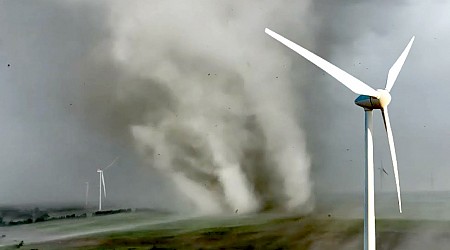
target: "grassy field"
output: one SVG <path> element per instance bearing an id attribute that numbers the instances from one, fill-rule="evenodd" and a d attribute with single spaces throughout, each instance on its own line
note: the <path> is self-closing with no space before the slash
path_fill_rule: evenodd
<path id="1" fill-rule="evenodd" d="M 295 216 L 283 217 L 272 215 L 255 215 L 251 216 L 217 217 L 205 217 L 188 219 L 148 226 L 142 226 L 130 230 L 91 234 L 85 236 L 51 241 L 35 244 L 29 244 L 25 242 L 21 249 L 362 249 L 362 243 L 363 221 L 359 219 L 340 219 L 310 216 L 306 217 Z M 433 244 L 428 249 L 448 249 L 450 242 L 450 222 L 402 220 L 377 220 L 377 249 L 426 249 L 427 244 Z"/>

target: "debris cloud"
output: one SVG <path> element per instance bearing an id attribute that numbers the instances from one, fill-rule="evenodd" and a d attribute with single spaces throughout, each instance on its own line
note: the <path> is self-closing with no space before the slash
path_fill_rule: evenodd
<path id="1" fill-rule="evenodd" d="M 191 202 L 196 210 L 207 213 L 228 212 L 254 212 L 266 209 L 301 210 L 309 209 L 311 192 L 311 182 L 309 178 L 310 162 L 303 133 L 297 121 L 289 74 L 290 61 L 264 33 L 264 26 L 303 14 L 307 7 L 307 1 L 291 5 L 298 10 L 279 17 L 280 10 L 285 10 L 286 6 L 270 1 L 255 2 L 229 1 L 222 3 L 203 1 L 135 1 L 131 2 L 116 2 L 111 9 L 110 24 L 112 28 L 111 57 L 120 73 L 121 78 L 116 87 L 115 96 L 119 104 L 134 112 L 139 111 L 139 119 L 129 121 L 129 129 L 137 149 L 146 160 L 148 166 L 157 169 L 172 181 Z"/>

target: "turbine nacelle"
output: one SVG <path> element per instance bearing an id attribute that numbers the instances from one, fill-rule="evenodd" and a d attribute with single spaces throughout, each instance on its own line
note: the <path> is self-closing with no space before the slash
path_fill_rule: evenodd
<path id="1" fill-rule="evenodd" d="M 389 104 L 391 100 L 391 96 L 389 92 L 387 90 L 381 89 L 377 89 L 378 95 L 378 97 L 363 95 L 358 96 L 355 100 L 355 104 L 367 110 L 380 109 L 386 109 Z"/>

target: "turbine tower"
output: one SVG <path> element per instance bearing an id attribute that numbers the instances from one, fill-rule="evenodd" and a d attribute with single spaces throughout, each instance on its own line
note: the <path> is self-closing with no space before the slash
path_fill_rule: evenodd
<path id="1" fill-rule="evenodd" d="M 89 182 L 86 182 L 86 186 L 85 199 L 85 207 L 87 210 L 88 205 L 88 201 L 89 189 Z"/>
<path id="2" fill-rule="evenodd" d="M 104 177 L 103 171 L 108 169 L 110 167 L 116 162 L 119 157 L 116 157 L 109 165 L 102 169 L 97 169 L 97 173 L 99 173 L 99 207 L 98 211 L 101 211 L 102 209 L 102 186 L 103 188 L 103 194 L 106 199 L 106 189 Z"/>
<path id="3" fill-rule="evenodd" d="M 400 56 L 389 71 L 385 89 L 380 89 L 376 90 L 332 64 L 311 52 L 276 33 L 266 28 L 265 32 L 272 37 L 283 44 L 296 52 L 329 74 L 359 96 L 355 99 L 355 104 L 363 108 L 365 112 L 365 191 L 364 218 L 364 250 L 376 250 L 374 196 L 374 174 L 373 151 L 373 115 L 372 111 L 375 109 L 380 109 L 383 117 L 385 129 L 387 133 L 388 141 L 393 165 L 393 169 L 396 185 L 399 209 L 400 213 L 402 213 L 400 190 L 396 155 L 391 126 L 387 108 L 391 100 L 390 90 L 391 90 L 405 61 L 414 40 L 414 35 Z"/>

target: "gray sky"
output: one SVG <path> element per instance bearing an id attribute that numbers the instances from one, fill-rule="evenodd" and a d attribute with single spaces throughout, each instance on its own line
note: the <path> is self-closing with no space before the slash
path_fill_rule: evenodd
<path id="1" fill-rule="evenodd" d="M 442 1 L 429 2 L 411 1 L 403 1 L 376 3 L 360 3 L 344 4 L 337 2 L 330 4 L 320 1 L 316 8 L 321 9 L 326 16 L 323 22 L 327 24 L 323 34 L 319 36 L 326 40 L 322 46 L 331 51 L 327 58 L 340 67 L 375 88 L 384 88 L 388 71 L 413 35 L 417 37 L 409 56 L 391 93 L 393 98 L 389 108 L 398 157 L 401 185 L 404 191 L 427 190 L 431 188 L 431 175 L 434 176 L 434 188 L 440 190 L 449 190 L 449 185 L 446 177 L 449 173 L 446 153 L 450 146 L 449 142 L 446 138 L 449 121 L 446 117 L 445 97 L 450 88 L 446 83 L 446 65 L 450 64 L 450 59 L 446 56 L 447 46 L 450 37 L 446 31 L 450 21 L 444 12 L 450 5 Z M 363 136 L 364 116 L 363 111 L 352 103 L 355 96 L 329 76 L 322 76 L 320 84 L 327 84 L 324 94 L 334 102 L 333 106 L 320 105 L 316 113 L 320 118 L 314 117 L 313 125 L 316 131 L 320 128 L 319 142 L 315 146 L 320 153 L 315 154 L 319 168 L 316 180 L 316 186 L 323 186 L 319 182 L 326 180 L 325 190 L 330 184 L 334 189 L 353 190 L 362 188 L 363 164 Z M 381 161 L 390 174 L 384 181 L 384 189 L 394 191 L 394 184 L 390 159 L 386 137 L 379 112 L 374 112 L 375 134 L 375 166 L 380 167 Z M 299 58 L 299 65 L 313 69 Z M 323 119 L 328 114 L 328 120 Z"/>
<path id="2" fill-rule="evenodd" d="M 121 157 L 116 166 L 104 173 L 111 201 L 132 206 L 183 206 L 180 195 L 154 171 L 136 150 L 128 126 L 142 121 L 145 112 L 135 108 L 141 105 L 152 105 L 138 98 L 124 104 L 115 99 L 115 91 L 120 85 L 121 79 L 139 79 L 128 75 L 136 71 L 129 70 L 125 73 L 108 52 L 115 40 L 114 14 L 123 15 L 114 4 L 93 4 L 87 1 L 1 1 L 0 9 L 0 113 L 3 118 L 0 124 L 1 153 L 0 176 L 0 205 L 33 202 L 83 201 L 85 182 L 91 181 L 91 202 L 95 202 L 97 179 L 96 168 L 106 165 L 117 156 Z M 246 4 L 230 4 L 230 18 L 245 27 L 269 27 L 288 38 L 310 49 L 375 88 L 383 88 L 388 71 L 406 45 L 412 35 L 416 36 L 415 43 L 391 93 L 390 115 L 398 157 L 401 184 L 403 191 L 427 190 L 431 188 L 431 172 L 436 190 L 448 190 L 450 186 L 447 181 L 450 171 L 447 167 L 446 156 L 450 143 L 446 138 L 450 120 L 446 118 L 446 97 L 450 87 L 447 83 L 448 53 L 450 19 L 447 14 L 450 4 L 444 1 L 384 1 L 376 3 L 369 1 L 316 1 L 297 4 L 287 1 L 285 5 L 273 7 L 265 1 L 261 11 L 269 10 L 276 14 L 251 21 L 252 16 L 259 17 L 257 10 L 246 13 Z M 298 111 L 298 121 L 306 136 L 306 145 L 311 158 L 312 181 L 316 190 L 351 191 L 362 192 L 363 176 L 363 110 L 352 103 L 356 96 L 333 79 L 263 33 L 260 28 L 261 37 L 257 37 L 274 55 L 278 54 L 291 60 L 288 75 L 295 90 L 293 107 Z M 379 168 L 381 159 L 385 168 L 392 173 L 387 141 L 379 112 L 374 112 L 375 132 L 375 166 Z M 391 173 L 384 181 L 384 189 L 394 191 L 393 177 Z M 202 27 L 192 27 L 186 22 L 186 28 L 203 35 Z M 161 28 L 170 29 L 165 23 L 161 20 Z M 175 36 L 166 39 L 170 42 L 179 39 Z M 159 2 L 152 2 L 156 10 Z M 232 19 L 234 14 L 242 18 Z"/>
<path id="3" fill-rule="evenodd" d="M 103 10 L 92 4 L 86 5 L 81 2 L 73 2 L 41 1 L 37 2 L 15 1 L 2 1 L 0 9 L 0 83 L 2 87 L 1 96 L 1 115 L 4 119 L 0 126 L 3 142 L 0 150 L 3 161 L 0 167 L 0 204 L 44 202 L 58 203 L 84 201 L 85 181 L 91 182 L 91 202 L 96 202 L 98 181 L 96 169 L 107 165 L 117 156 L 121 156 L 116 165 L 105 172 L 106 183 L 108 190 L 109 200 L 132 206 L 158 206 L 159 195 L 168 189 L 151 172 L 139 173 L 140 160 L 134 155 L 134 149 L 119 136 L 113 136 L 111 130 L 105 127 L 103 114 L 95 110 L 89 109 L 88 96 L 97 88 L 96 83 L 86 78 L 84 64 L 89 56 L 98 44 L 100 38 L 107 35 L 104 25 L 106 16 Z M 108 99 L 98 97 L 99 105 L 108 105 Z M 103 124 L 96 123 L 101 119 Z"/>

